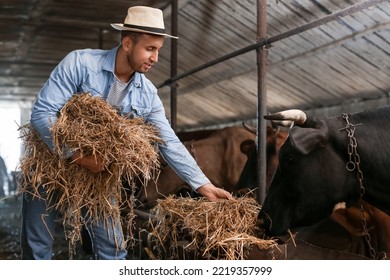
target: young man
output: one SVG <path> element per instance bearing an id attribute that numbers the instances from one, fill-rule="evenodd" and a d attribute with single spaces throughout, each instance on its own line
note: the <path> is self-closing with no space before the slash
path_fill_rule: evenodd
<path id="1" fill-rule="evenodd" d="M 178 139 L 166 118 L 164 109 L 155 87 L 144 75 L 158 60 L 158 54 L 163 45 L 165 37 L 178 38 L 165 33 L 162 10 L 141 6 L 128 8 L 128 13 L 123 24 L 112 24 L 113 28 L 121 31 L 121 45 L 111 50 L 95 50 L 89 49 L 73 51 L 66 56 L 53 71 L 38 95 L 34 104 L 31 116 L 31 124 L 38 132 L 49 148 L 53 150 L 53 144 L 50 132 L 50 125 L 56 121 L 58 113 L 75 92 L 89 92 L 93 95 L 102 96 L 107 102 L 116 107 L 121 113 L 144 118 L 146 122 L 153 123 L 159 130 L 159 135 L 165 142 L 158 147 L 167 162 L 198 193 L 212 201 L 220 199 L 230 199 L 231 195 L 223 189 L 215 187 L 205 176 L 187 150 Z M 57 214 L 54 210 L 48 212 L 45 200 L 32 198 L 28 193 L 24 193 L 21 243 L 22 241 L 22 259 L 51 259 L 53 242 L 51 232 L 54 232 L 54 220 Z M 123 239 L 122 229 L 118 228 L 105 227 L 94 224 L 87 227 L 91 238 L 96 259 L 125 259 L 127 253 L 126 248 L 115 245 L 123 243 L 108 236 L 119 236 Z M 101 159 L 90 156 L 80 157 L 79 151 L 69 151 L 68 157 L 72 159 L 77 164 L 86 168 L 95 173 L 103 171 L 104 164 Z"/>

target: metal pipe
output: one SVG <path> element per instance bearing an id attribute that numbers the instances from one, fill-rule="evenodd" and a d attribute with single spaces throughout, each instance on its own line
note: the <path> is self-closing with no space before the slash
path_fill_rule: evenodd
<path id="1" fill-rule="evenodd" d="M 370 7 L 388 0 L 368 0 L 353 5 L 349 7 L 344 9 L 308 23 L 271 37 L 266 38 L 256 43 L 243 48 L 206 63 L 174 77 L 168 79 L 156 87 L 160 88 L 171 84 L 181 79 L 191 75 L 209 67 L 229 59 L 270 44 L 303 32 L 338 19 L 345 16 L 361 11 Z"/>
<path id="2" fill-rule="evenodd" d="M 266 125 L 266 121 L 263 117 L 266 113 L 267 99 L 266 76 L 267 69 L 268 51 L 267 47 L 264 45 L 256 49 L 257 59 L 258 76 L 257 117 L 257 160 L 259 172 L 257 174 L 257 185 L 259 188 L 257 192 L 257 201 L 262 205 L 266 195 L 266 144 L 267 132 Z M 257 41 L 263 41 L 267 36 L 267 17 L 266 0 L 257 0 Z"/>
<path id="3" fill-rule="evenodd" d="M 175 132 L 176 131 L 177 123 L 177 87 L 176 83 L 171 85 L 170 96 L 171 120 L 171 126 Z M 171 66 L 170 77 L 175 77 L 177 74 L 177 61 L 178 43 L 176 39 L 171 39 Z M 178 0 L 172 0 L 171 3 L 172 14 L 171 21 L 171 26 L 172 30 L 171 31 L 173 36 L 177 36 L 178 32 Z"/>
<path id="4" fill-rule="evenodd" d="M 99 28 L 99 32 L 98 43 L 98 47 L 99 49 L 103 49 L 103 44 L 104 40 L 103 29 L 101 28 Z"/>

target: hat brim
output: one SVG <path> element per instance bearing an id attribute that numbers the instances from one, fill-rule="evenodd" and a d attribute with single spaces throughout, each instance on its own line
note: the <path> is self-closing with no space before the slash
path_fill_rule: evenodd
<path id="1" fill-rule="evenodd" d="M 177 36 L 173 36 L 165 33 L 154 32 L 150 31 L 146 31 L 141 29 L 125 27 L 123 24 L 119 23 L 114 23 L 110 25 L 114 28 L 114 29 L 122 31 L 130 31 L 144 33 L 156 35 L 158 35 L 175 39 L 179 39 L 178 38 Z"/>

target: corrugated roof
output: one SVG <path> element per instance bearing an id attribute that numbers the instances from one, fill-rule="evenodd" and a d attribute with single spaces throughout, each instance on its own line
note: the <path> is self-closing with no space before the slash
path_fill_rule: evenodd
<path id="1" fill-rule="evenodd" d="M 268 49 L 267 86 L 267 110 L 271 112 L 291 108 L 307 109 L 316 114 L 328 115 L 344 111 L 353 111 L 387 103 L 390 90 L 390 1 L 379 1 L 371 7 L 298 34 L 273 43 Z M 119 34 L 109 26 L 111 22 L 123 22 L 129 5 L 147 5 L 164 9 L 166 28 L 171 29 L 171 10 L 170 1 L 117 1 L 107 0 L 97 1 L 75 0 L 0 0 L 0 100 L 33 100 L 55 65 L 71 50 L 81 48 L 110 48 L 118 44 Z M 257 74 L 256 51 L 254 50 L 218 64 L 177 81 L 178 90 L 177 125 L 178 130 L 220 125 L 257 118 Z M 178 74 L 184 73 L 196 67 L 256 43 L 257 16 L 256 0 L 226 0 L 222 1 L 189 0 L 179 1 L 178 28 Z M 365 1 L 347 0 L 267 0 L 267 37 L 275 36 Z M 159 62 L 147 76 L 158 86 L 170 77 L 170 42 L 169 38 L 160 54 Z M 170 87 L 166 86 L 158 90 L 169 115 L 170 111 Z"/>

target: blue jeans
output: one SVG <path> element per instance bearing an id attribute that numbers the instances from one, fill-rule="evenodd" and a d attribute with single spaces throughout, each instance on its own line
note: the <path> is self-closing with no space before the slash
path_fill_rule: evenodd
<path id="1" fill-rule="evenodd" d="M 24 192 L 22 206 L 22 226 L 21 237 L 22 259 L 29 260 L 47 260 L 52 258 L 52 248 L 56 223 L 55 220 L 59 218 L 59 213 L 55 209 L 48 211 L 50 205 L 47 204 L 45 199 L 34 197 L 30 193 Z M 121 227 L 119 226 L 114 229 L 112 225 L 112 221 L 110 218 L 106 221 L 102 220 L 94 223 L 86 223 L 86 227 L 91 238 L 94 255 L 96 259 L 101 260 L 126 259 L 127 252 Z M 121 225 L 117 221 L 115 225 Z M 40 195 L 43 196 L 42 190 Z"/>

